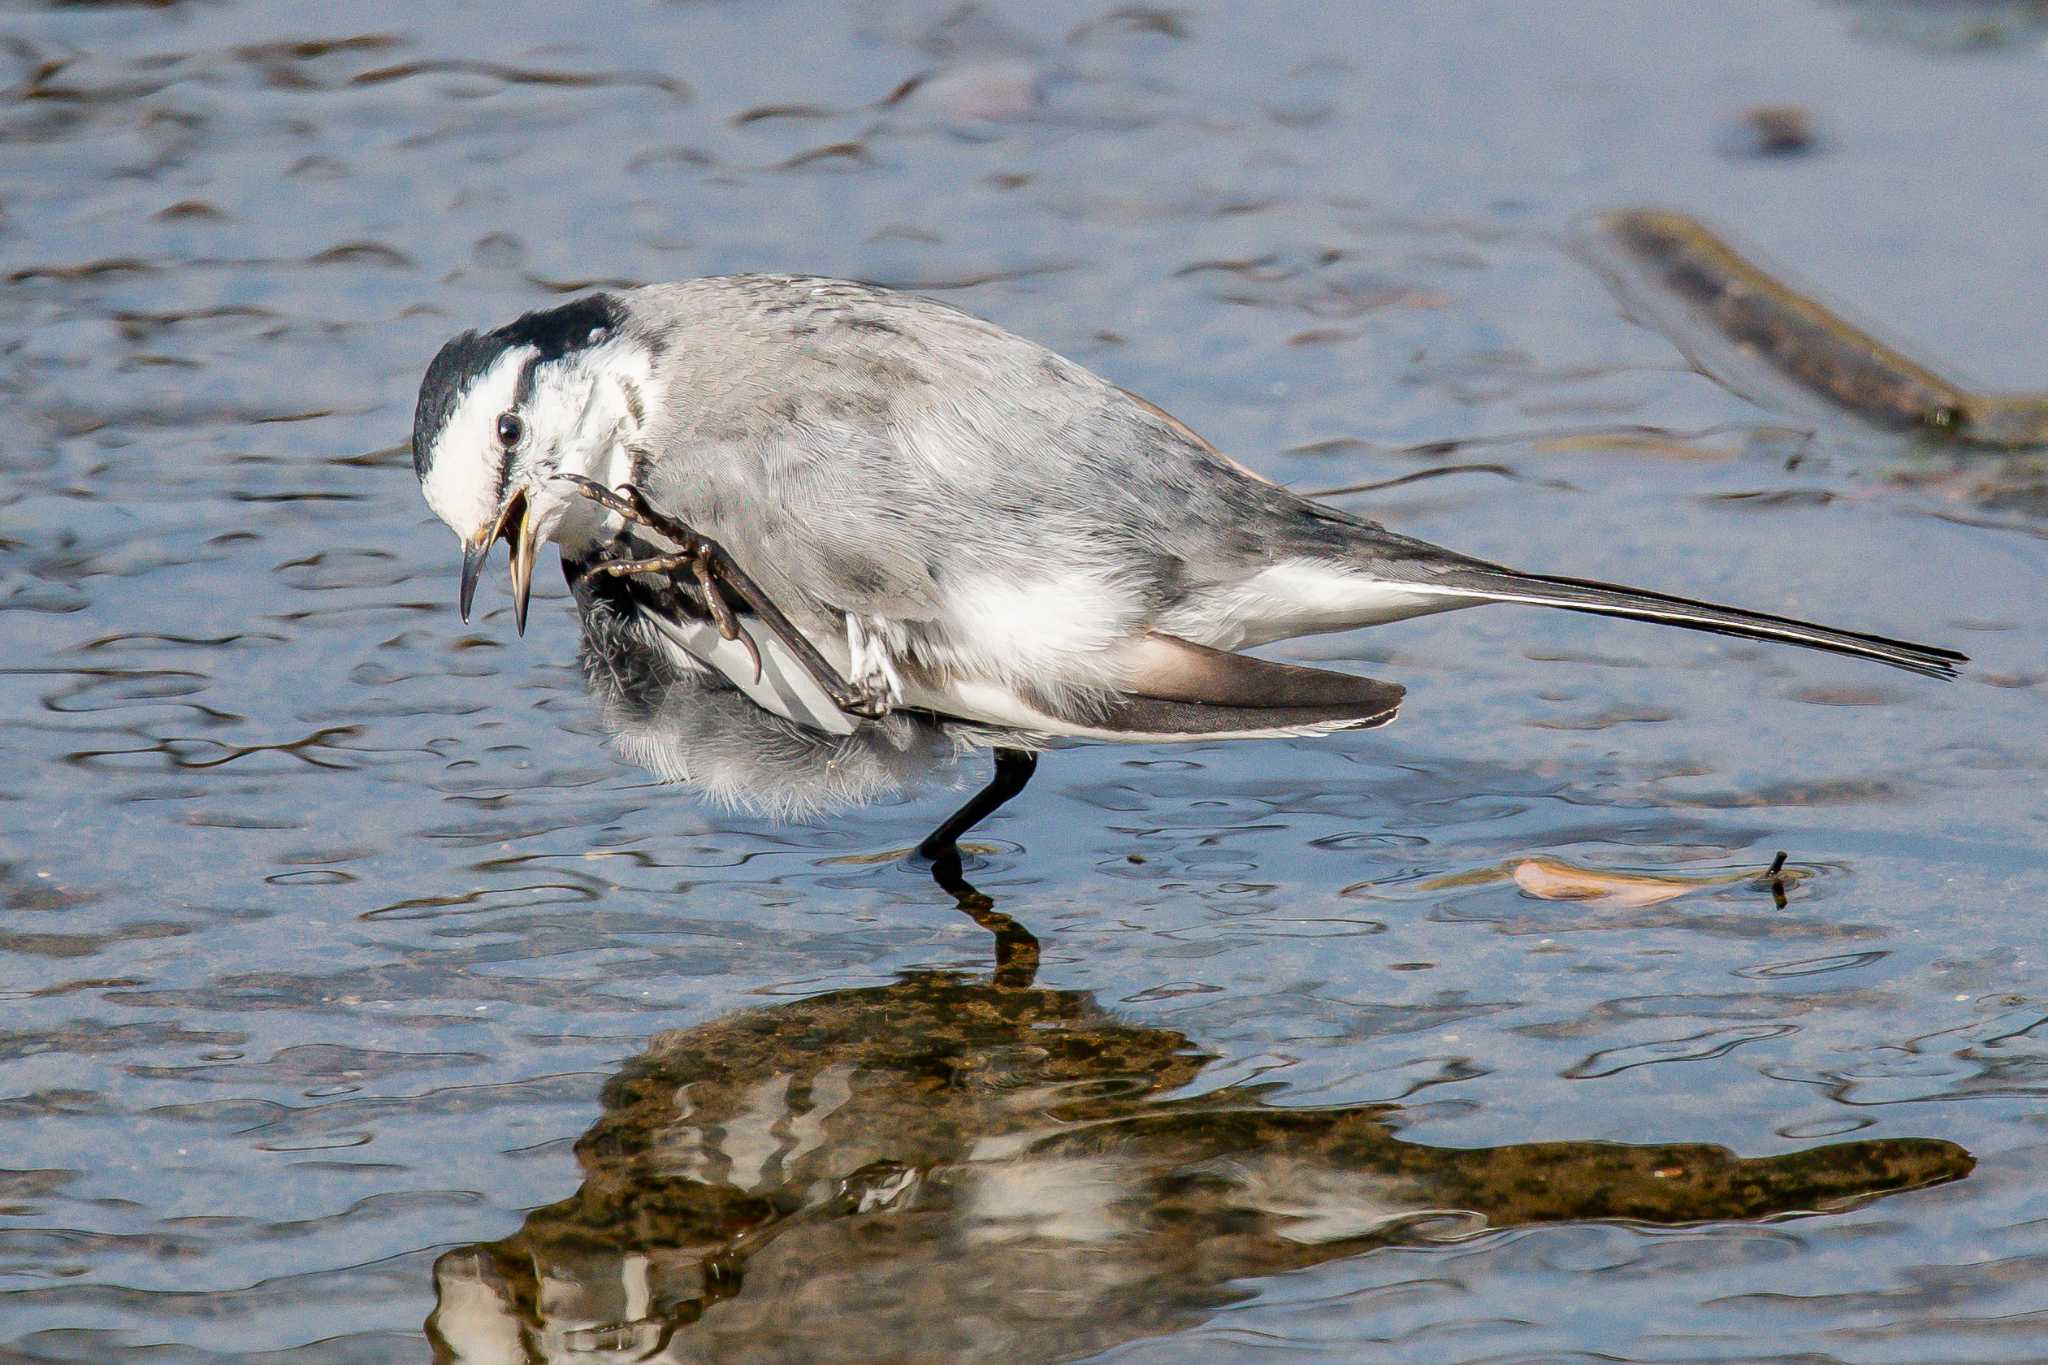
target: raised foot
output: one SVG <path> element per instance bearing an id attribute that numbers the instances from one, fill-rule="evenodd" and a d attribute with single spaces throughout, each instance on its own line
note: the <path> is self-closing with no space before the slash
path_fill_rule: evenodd
<path id="1" fill-rule="evenodd" d="M 885 684 L 879 679 L 866 678 L 847 685 L 844 698 L 834 697 L 835 703 L 848 713 L 869 719 L 880 719 L 892 713 L 893 705 Z"/>
<path id="2" fill-rule="evenodd" d="M 605 563 L 600 570 L 617 575 L 657 573 L 671 576 L 686 568 L 691 574 L 723 639 L 743 642 L 753 663 L 757 683 L 763 674 L 761 653 L 726 599 L 728 592 L 751 610 L 762 625 L 793 654 L 816 683 L 843 712 L 864 719 L 877 719 L 890 713 L 891 701 L 872 681 L 849 685 L 721 545 L 653 507 L 635 486 L 627 483 L 614 490 L 580 475 L 562 474 L 580 493 L 629 522 L 649 528 L 677 546 L 676 553 Z"/>
<path id="3" fill-rule="evenodd" d="M 574 483 L 583 494 L 629 521 L 649 527 L 678 546 L 677 552 L 635 560 L 613 561 L 600 566 L 600 571 L 617 576 L 640 574 L 672 575 L 687 568 L 698 585 L 703 601 L 723 639 L 743 643 L 752 663 L 756 683 L 763 677 L 763 662 L 758 646 L 741 624 L 726 597 L 722 581 L 730 577 L 725 571 L 732 561 L 722 548 L 683 524 L 656 511 L 633 484 L 622 485 L 616 492 L 580 475 L 562 475 Z"/>
<path id="4" fill-rule="evenodd" d="M 703 540 L 693 529 L 654 508 L 635 485 L 624 483 L 616 491 L 582 475 L 563 473 L 556 476 L 573 484 L 585 496 L 630 522 L 655 530 L 685 550 Z"/>

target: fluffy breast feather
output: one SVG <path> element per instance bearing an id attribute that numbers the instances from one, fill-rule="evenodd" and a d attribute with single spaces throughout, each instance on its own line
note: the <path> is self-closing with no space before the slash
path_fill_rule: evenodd
<path id="1" fill-rule="evenodd" d="M 589 560 L 564 561 L 581 612 L 581 669 L 619 754 L 667 781 L 689 783 L 723 805 L 787 818 L 808 816 L 864 803 L 913 787 L 953 768 L 968 749 L 988 740 L 973 727 L 919 714 L 899 714 L 862 724 L 850 735 L 830 735 L 762 709 L 719 676 L 665 645 L 649 615 L 660 607 L 634 584 L 586 572 Z"/>

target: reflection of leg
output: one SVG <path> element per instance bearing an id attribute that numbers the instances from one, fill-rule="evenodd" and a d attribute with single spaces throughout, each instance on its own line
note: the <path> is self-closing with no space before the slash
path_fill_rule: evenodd
<path id="1" fill-rule="evenodd" d="M 991 782 L 943 823 L 918 846 L 918 854 L 936 861 L 950 855 L 956 875 L 959 867 L 958 838 L 1021 792 L 1031 779 L 1037 765 L 1037 755 L 1029 751 L 999 747 L 995 749 L 995 769 Z"/>
<path id="2" fill-rule="evenodd" d="M 1040 958 L 1039 942 L 1031 932 L 1009 916 L 995 910 L 993 900 L 964 879 L 958 847 L 952 846 L 937 856 L 932 865 L 933 880 L 955 898 L 959 909 L 995 936 L 995 964 L 992 978 L 994 985 L 1010 988 L 1023 988 L 1033 985 Z"/>

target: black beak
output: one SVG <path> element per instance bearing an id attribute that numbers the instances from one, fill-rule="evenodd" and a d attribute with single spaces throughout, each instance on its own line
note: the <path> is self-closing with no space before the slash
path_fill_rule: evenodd
<path id="1" fill-rule="evenodd" d="M 495 541 L 485 540 L 465 548 L 462 566 L 459 599 L 460 618 L 465 625 L 469 620 L 473 601 L 480 574 Z"/>
<path id="2" fill-rule="evenodd" d="M 458 602 L 462 621 L 468 623 L 478 580 L 491 549 L 501 537 L 511 545 L 511 568 L 516 630 L 522 636 L 526 620 L 533 559 L 536 550 L 525 492 L 520 489 L 514 491 L 500 512 L 489 534 L 475 543 L 465 545 Z"/>

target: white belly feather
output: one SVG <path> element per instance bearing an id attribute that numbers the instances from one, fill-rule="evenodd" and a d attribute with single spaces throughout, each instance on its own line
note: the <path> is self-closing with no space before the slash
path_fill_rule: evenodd
<path id="1" fill-rule="evenodd" d="M 1066 737 L 1123 740 L 1192 738 L 1184 735 L 1141 736 L 1051 714 L 1032 694 L 1057 693 L 1061 685 L 1115 689 L 1111 646 L 1133 627 L 1117 618 L 1131 613 L 1132 604 L 1097 581 L 1082 579 L 1064 617 L 1055 611 L 1050 585 L 979 582 L 944 630 L 920 622 L 911 651 L 920 667 L 890 669 L 890 682 L 900 688 L 899 705 L 1007 729 Z M 1272 566 L 1227 588 L 1188 598 L 1155 628 L 1209 648 L 1233 651 L 1282 638 L 1359 627 L 1476 604 L 1472 596 L 1373 578 L 1329 563 L 1299 560 Z M 850 735 L 856 726 L 787 648 L 757 625 L 750 630 L 761 654 L 760 678 L 744 645 L 723 639 L 711 623 L 655 621 L 664 644 L 719 674 L 764 709 L 827 734 Z M 817 635 L 811 642 L 844 680 L 875 661 L 856 657 L 885 646 L 902 651 L 909 637 L 905 629 L 878 622 L 844 635 Z M 1325 733 L 1339 725 L 1246 730 L 1244 736 Z"/>

